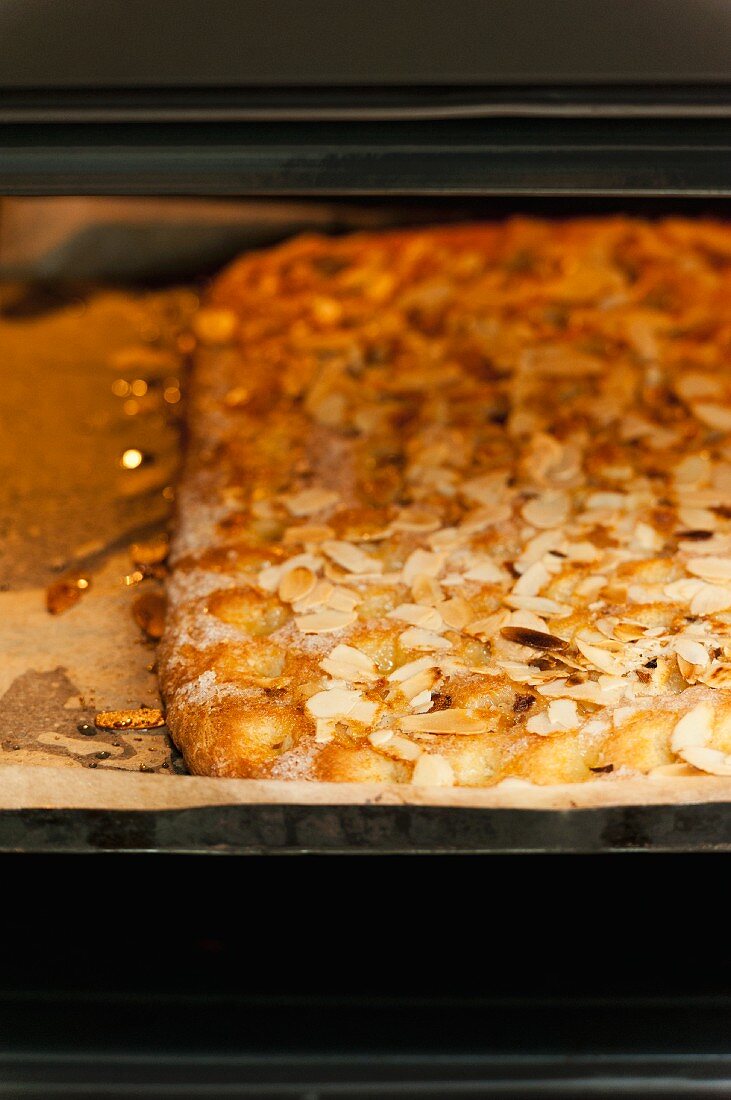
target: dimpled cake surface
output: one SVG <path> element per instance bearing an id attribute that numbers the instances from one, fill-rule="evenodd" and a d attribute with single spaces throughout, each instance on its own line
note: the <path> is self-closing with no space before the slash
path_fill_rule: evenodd
<path id="1" fill-rule="evenodd" d="M 731 774 L 731 225 L 681 218 L 650 222 L 613 217 L 559 222 L 517 218 L 501 223 L 299 239 L 238 259 L 214 281 L 194 323 L 198 338 L 188 409 L 189 436 L 168 585 L 169 613 L 159 664 L 169 726 L 192 773 L 222 776 L 482 787 L 513 777 L 539 784 L 611 781 L 642 774 Z"/>

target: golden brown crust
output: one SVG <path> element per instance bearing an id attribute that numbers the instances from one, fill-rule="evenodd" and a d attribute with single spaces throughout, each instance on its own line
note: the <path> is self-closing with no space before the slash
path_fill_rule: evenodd
<path id="1" fill-rule="evenodd" d="M 675 769 L 731 774 L 731 385 L 726 367 L 731 351 L 731 227 L 676 218 L 655 224 L 607 217 L 558 223 L 517 219 L 501 224 L 298 240 L 239 260 L 216 281 L 196 323 L 199 339 L 189 420 L 191 431 L 169 587 L 170 615 L 159 662 L 170 727 L 193 772 L 212 775 L 486 786 L 513 776 L 546 785 Z"/>

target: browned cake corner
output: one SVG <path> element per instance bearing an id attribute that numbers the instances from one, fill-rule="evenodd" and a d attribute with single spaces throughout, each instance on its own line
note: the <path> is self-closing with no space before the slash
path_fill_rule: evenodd
<path id="1" fill-rule="evenodd" d="M 239 260 L 217 280 L 199 317 L 187 465 L 180 487 L 168 624 L 159 661 L 170 726 L 192 772 L 211 775 L 483 786 L 513 777 L 546 785 L 644 773 L 731 774 L 731 226 L 681 219 L 653 223 L 611 218 L 558 223 L 516 219 L 504 224 L 299 240 Z"/>

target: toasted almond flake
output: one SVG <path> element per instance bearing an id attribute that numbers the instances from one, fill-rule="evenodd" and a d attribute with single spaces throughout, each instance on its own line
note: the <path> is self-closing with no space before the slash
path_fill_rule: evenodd
<path id="1" fill-rule="evenodd" d="M 387 681 L 393 683 L 397 683 L 406 681 L 419 673 L 438 667 L 438 661 L 436 657 L 423 657 L 409 662 L 396 669 L 387 676 Z"/>
<path id="2" fill-rule="evenodd" d="M 339 540 L 327 540 L 322 543 L 322 550 L 330 559 L 346 571 L 356 574 L 374 574 L 383 572 L 383 563 L 359 548 L 345 541 Z"/>
<path id="3" fill-rule="evenodd" d="M 708 654 L 706 648 L 699 642 L 686 636 L 680 636 L 674 640 L 674 646 L 676 654 L 689 664 L 695 666 L 699 666 L 702 670 L 708 663 Z"/>
<path id="4" fill-rule="evenodd" d="M 430 651 L 438 649 L 452 649 L 452 643 L 435 632 L 418 627 L 411 627 L 399 636 L 399 641 L 402 646 L 407 649 L 425 650 Z"/>
<path id="5" fill-rule="evenodd" d="M 367 725 L 373 723 L 379 710 L 379 706 L 376 702 L 368 700 L 360 700 L 352 709 L 348 716 L 348 721 L 355 721 Z"/>
<path id="6" fill-rule="evenodd" d="M 718 525 L 717 515 L 708 509 L 681 506 L 678 510 L 678 516 L 680 525 L 686 530 L 691 531 L 697 531 L 702 530 L 711 531 L 715 530 Z"/>
<path id="7" fill-rule="evenodd" d="M 490 527 L 500 526 L 510 520 L 512 512 L 511 507 L 506 503 L 478 508 L 467 514 L 458 526 L 461 531 L 472 534 L 485 530 Z"/>
<path id="8" fill-rule="evenodd" d="M 257 576 L 257 585 L 267 591 L 272 592 L 276 591 L 283 576 L 287 573 L 299 567 L 307 568 L 316 573 L 320 570 L 322 563 L 321 559 L 312 554 L 304 553 L 295 555 L 279 565 L 268 566 L 261 570 Z"/>
<path id="9" fill-rule="evenodd" d="M 520 627 L 540 632 L 549 633 L 547 625 L 544 619 L 530 611 L 522 610 L 516 610 L 509 613 L 509 620 L 505 625 L 509 626 Z"/>
<path id="10" fill-rule="evenodd" d="M 707 455 L 693 454 L 686 457 L 674 467 L 673 476 L 676 484 L 687 486 L 704 486 L 710 482 L 711 472 L 711 464 Z"/>
<path id="11" fill-rule="evenodd" d="M 317 582 L 316 575 L 306 567 L 297 567 L 283 575 L 278 587 L 278 594 L 280 599 L 285 602 L 291 603 L 301 599 L 309 594 L 314 588 Z"/>
<path id="12" fill-rule="evenodd" d="M 603 551 L 587 540 L 574 543 L 567 543 L 565 550 L 567 559 L 574 562 L 581 563 L 590 564 L 599 560 L 603 557 Z"/>
<path id="13" fill-rule="evenodd" d="M 381 747 L 386 754 L 408 762 L 415 761 L 421 757 L 423 750 L 421 747 L 398 733 L 394 733 Z"/>
<path id="14" fill-rule="evenodd" d="M 696 772 L 691 766 L 680 762 L 675 762 L 657 766 L 648 772 L 648 777 L 652 779 L 657 778 L 670 777 L 683 778 L 695 776 Z"/>
<path id="15" fill-rule="evenodd" d="M 416 549 L 410 554 L 403 567 L 402 573 L 403 583 L 410 586 L 419 575 L 436 578 L 442 569 L 447 556 L 445 552 L 439 553 L 431 552 L 420 549 Z"/>
<path id="16" fill-rule="evenodd" d="M 560 527 L 565 523 L 569 515 L 570 505 L 569 499 L 566 493 L 557 490 L 547 492 L 536 498 L 527 502 L 522 508 L 521 513 L 526 522 L 539 529 Z"/>
<path id="17" fill-rule="evenodd" d="M 564 699 L 556 699 L 551 702 L 548 707 L 548 715 L 552 723 L 562 729 L 573 729 L 579 724 L 579 720 L 576 702 L 572 700 Z"/>
<path id="18" fill-rule="evenodd" d="M 722 391 L 721 381 L 717 376 L 699 371 L 684 371 L 673 382 L 673 388 L 680 397 L 687 401 L 691 401 L 696 398 L 701 397 L 719 396 Z"/>
<path id="19" fill-rule="evenodd" d="M 629 684 L 621 678 L 613 677 L 600 677 L 598 681 L 586 681 L 585 683 L 569 685 L 565 679 L 556 680 L 551 683 L 536 685 L 536 691 L 544 697 L 553 698 L 568 698 L 580 701 L 593 703 L 603 706 L 616 705 L 625 695 Z"/>
<path id="20" fill-rule="evenodd" d="M 521 645 L 541 650 L 564 650 L 569 643 L 559 637 L 549 633 L 517 626 L 509 626 L 501 629 L 500 634 L 509 641 Z"/>
<path id="21" fill-rule="evenodd" d="M 689 748 L 707 745 L 713 734 L 714 722 L 714 714 L 712 706 L 708 703 L 699 703 L 679 719 L 676 723 L 671 734 L 670 747 L 672 751 L 678 754 Z"/>
<path id="22" fill-rule="evenodd" d="M 509 471 L 497 471 L 464 481 L 461 486 L 461 493 L 467 500 L 474 501 L 481 505 L 490 506 L 498 502 L 505 491 L 509 475 Z"/>
<path id="23" fill-rule="evenodd" d="M 698 590 L 691 600 L 690 605 L 690 610 L 693 615 L 707 615 L 731 609 L 731 590 L 714 585 L 704 583 L 702 588 Z"/>
<path id="24" fill-rule="evenodd" d="M 285 530 L 282 537 L 285 544 L 315 544 L 320 543 L 327 539 L 332 539 L 335 533 L 333 528 L 327 525 L 302 524 L 304 525 L 293 525 Z"/>
<path id="25" fill-rule="evenodd" d="M 546 567 L 540 560 L 530 565 L 514 584 L 512 591 L 514 595 L 523 596 L 538 596 L 541 590 L 551 579 L 551 575 Z"/>
<path id="26" fill-rule="evenodd" d="M 314 587 L 304 596 L 292 605 L 295 613 L 300 614 L 323 607 L 330 598 L 333 591 L 333 586 L 329 581 L 323 580 L 318 580 Z"/>
<path id="27" fill-rule="evenodd" d="M 649 585 L 630 584 L 626 591 L 626 598 L 628 602 L 636 604 L 660 604 L 665 602 L 668 595 L 667 589 L 671 586 Z M 675 596 L 674 598 L 682 601 L 681 597 Z M 617 602 L 613 595 L 614 602 Z M 614 588 L 609 591 L 614 592 Z"/>
<path id="28" fill-rule="evenodd" d="M 334 586 L 326 599 L 327 606 L 335 610 L 344 611 L 352 611 L 357 607 L 360 602 L 360 597 L 354 592 L 342 586 Z"/>
<path id="29" fill-rule="evenodd" d="M 513 608 L 532 611 L 538 615 L 561 618 L 572 614 L 573 609 L 569 606 L 545 597 L 537 596 L 528 596 L 510 594 L 504 597 L 504 603 Z"/>
<path id="30" fill-rule="evenodd" d="M 662 591 L 664 596 L 673 602 L 688 603 L 705 587 L 704 582 L 699 579 L 686 578 L 681 580 L 664 585 Z"/>
<path id="31" fill-rule="evenodd" d="M 506 573 L 489 559 L 484 559 L 471 567 L 464 575 L 464 579 L 470 581 L 475 581 L 488 584 L 495 583 L 500 583 L 506 579 Z"/>
<path id="32" fill-rule="evenodd" d="M 528 718 L 525 724 L 525 728 L 527 732 L 541 736 L 549 736 L 552 734 L 560 732 L 561 728 L 553 724 L 550 719 L 547 712 L 543 711 Z"/>
<path id="33" fill-rule="evenodd" d="M 459 631 L 466 627 L 475 617 L 473 609 L 469 602 L 460 596 L 457 596 L 445 601 L 439 605 L 439 611 L 443 619 L 447 626 Z"/>
<path id="34" fill-rule="evenodd" d="M 713 581 L 726 581 L 731 580 L 731 558 L 724 558 L 709 555 L 691 559 L 686 562 L 686 569 L 692 574 Z"/>
<path id="35" fill-rule="evenodd" d="M 420 786 L 453 786 L 455 782 L 455 775 L 452 766 L 447 758 L 440 754 L 434 753 L 422 753 L 415 765 L 411 780 L 412 784 Z"/>
<path id="36" fill-rule="evenodd" d="M 327 719 L 317 718 L 316 725 L 315 742 L 319 744 L 325 744 L 332 741 L 335 733 L 335 720 Z"/>
<path id="37" fill-rule="evenodd" d="M 427 533 L 435 531 L 440 527 L 440 521 L 438 516 L 427 509 L 415 506 L 404 508 L 400 511 L 396 519 L 391 522 L 392 529 L 408 531 L 418 533 Z"/>
<path id="38" fill-rule="evenodd" d="M 334 677 L 343 679 L 350 683 L 368 683 L 377 680 L 379 676 L 375 664 L 366 654 L 354 647 L 338 643 L 327 657 L 320 661 L 320 667 Z"/>
<path id="39" fill-rule="evenodd" d="M 427 540 L 431 548 L 435 551 L 450 551 L 469 541 L 469 534 L 454 527 L 444 528 L 429 535 Z"/>
<path id="40" fill-rule="evenodd" d="M 412 710 L 417 713 L 426 713 L 432 708 L 432 696 L 430 690 L 424 690 L 410 700 L 409 704 Z"/>
<path id="41" fill-rule="evenodd" d="M 709 402 L 698 402 L 692 405 L 692 410 L 694 414 L 701 422 L 714 429 L 724 432 L 731 431 L 731 409 L 723 405 Z"/>
<path id="42" fill-rule="evenodd" d="M 371 732 L 368 736 L 369 742 L 375 747 L 379 748 L 389 743 L 392 739 L 394 735 L 394 731 L 391 729 L 382 728 Z"/>
<path id="43" fill-rule="evenodd" d="M 458 708 L 453 708 L 421 715 L 412 715 L 402 716 L 397 719 L 397 724 L 400 729 L 410 732 L 417 732 L 438 734 L 475 735 L 486 731 L 487 727 L 485 720 L 471 714 L 466 710 Z"/>
<path id="44" fill-rule="evenodd" d="M 731 754 L 725 754 L 719 750 L 702 746 L 690 746 L 678 751 L 684 760 L 696 768 L 707 773 L 720 776 L 731 776 Z"/>
<path id="45" fill-rule="evenodd" d="M 362 701 L 361 691 L 339 688 L 331 688 L 331 689 L 318 692 L 307 700 L 305 707 L 313 717 L 318 718 L 333 719 L 346 718 L 358 703 Z"/>
<path id="46" fill-rule="evenodd" d="M 530 538 L 524 546 L 521 554 L 515 563 L 517 571 L 522 573 L 530 564 L 543 558 L 546 553 L 552 550 L 564 548 L 564 538 L 561 532 L 554 530 L 544 530 Z"/>
<path id="47" fill-rule="evenodd" d="M 621 675 L 624 670 L 622 664 L 605 649 L 598 646 L 587 643 L 577 638 L 575 641 L 576 646 L 580 653 L 596 668 L 611 675 Z"/>
<path id="48" fill-rule="evenodd" d="M 411 703 L 425 692 L 429 693 L 437 678 L 436 670 L 432 668 L 433 669 L 423 670 L 406 679 L 399 682 L 395 683 L 391 691 L 395 696 L 399 693 Z"/>
<path id="49" fill-rule="evenodd" d="M 641 550 L 650 551 L 657 551 L 661 549 L 664 543 L 662 536 L 650 525 L 642 522 L 639 522 L 634 525 L 633 536 L 631 545 Z"/>
<path id="50" fill-rule="evenodd" d="M 422 574 L 416 577 L 411 587 L 411 594 L 414 603 L 435 607 L 443 601 L 444 596 L 439 582 L 433 578 Z"/>
<path id="51" fill-rule="evenodd" d="M 345 628 L 353 624 L 357 618 L 354 612 L 344 612 L 328 609 L 299 617 L 295 619 L 296 625 L 301 632 L 307 634 L 318 634 L 331 633 Z"/>
<path id="52" fill-rule="evenodd" d="M 444 630 L 446 626 L 439 612 L 434 608 L 418 604 L 402 603 L 388 613 L 388 617 L 405 622 L 411 625 L 439 633 Z"/>
<path id="53" fill-rule="evenodd" d="M 316 487 L 308 489 L 304 489 L 297 493 L 283 496 L 283 501 L 289 512 L 296 517 L 308 516 L 319 512 L 336 504 L 340 498 L 338 492 Z"/>

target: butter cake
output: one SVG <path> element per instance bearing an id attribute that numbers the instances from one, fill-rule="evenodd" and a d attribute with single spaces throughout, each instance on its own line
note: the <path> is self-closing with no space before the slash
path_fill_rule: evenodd
<path id="1" fill-rule="evenodd" d="M 731 774 L 731 226 L 674 218 L 652 223 L 618 217 L 560 222 L 514 219 L 505 223 L 300 239 L 239 259 L 214 282 L 195 323 L 198 339 L 189 406 L 190 445 L 181 485 L 160 670 L 169 726 L 193 773 L 226 776 L 484 786 L 512 777 L 544 785 L 646 774 Z"/>

